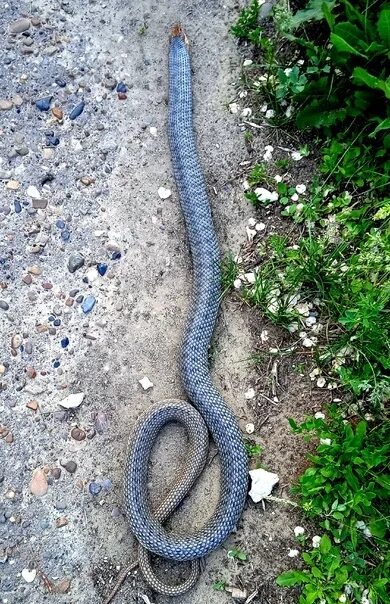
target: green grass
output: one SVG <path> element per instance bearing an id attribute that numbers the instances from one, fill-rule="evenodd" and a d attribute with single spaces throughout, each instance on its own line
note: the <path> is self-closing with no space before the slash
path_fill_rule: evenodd
<path id="1" fill-rule="evenodd" d="M 318 442 L 316 453 L 309 456 L 310 466 L 300 478 L 296 490 L 303 511 L 317 523 L 320 534 L 314 547 L 306 536 L 299 541 L 303 547 L 301 570 L 286 571 L 276 580 L 280 586 L 300 585 L 299 604 L 333 604 L 340 602 L 367 604 L 389 604 L 390 555 L 388 546 L 390 509 L 389 453 L 390 431 L 387 407 L 390 397 L 390 198 L 387 191 L 390 169 L 390 78 L 389 67 L 390 31 L 390 5 L 379 1 L 373 2 L 341 0 L 309 1 L 294 14 L 286 1 L 278 1 L 265 30 L 259 22 L 259 2 L 252 0 L 231 29 L 232 35 L 252 46 L 253 64 L 242 73 L 253 122 L 264 122 L 264 102 L 272 111 L 271 126 L 296 138 L 307 132 L 312 143 L 299 149 L 302 160 L 294 161 L 292 155 L 257 163 L 248 177 L 249 189 L 244 196 L 257 207 L 277 205 L 286 222 L 288 235 L 270 235 L 257 242 L 250 266 L 236 266 L 236 275 L 257 269 L 254 284 L 243 282 L 238 294 L 272 321 L 292 332 L 297 350 L 307 346 L 317 365 L 318 376 L 326 376 L 327 385 L 344 389 L 344 405 L 329 408 L 328 419 L 311 417 L 300 426 L 291 421 L 292 430 Z M 310 178 L 302 183 L 301 169 L 307 155 L 318 157 L 317 170 L 310 163 Z M 277 201 L 262 201 L 258 186 L 277 193 Z M 283 174 L 277 183 L 272 175 Z"/>

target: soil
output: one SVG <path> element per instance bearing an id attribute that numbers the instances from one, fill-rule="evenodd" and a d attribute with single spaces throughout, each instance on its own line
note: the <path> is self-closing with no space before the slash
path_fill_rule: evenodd
<path id="1" fill-rule="evenodd" d="M 22 96 L 22 104 L 1 112 L 0 154 L 3 198 L 1 212 L 1 296 L 10 308 L 0 310 L 1 424 L 12 433 L 12 442 L 0 441 L 0 590 L 3 604 L 79 603 L 101 602 L 121 567 L 137 554 L 123 511 L 121 484 L 127 439 L 138 416 L 154 402 L 166 398 L 183 396 L 178 369 L 178 356 L 191 294 L 191 263 L 170 160 L 167 136 L 167 57 L 169 25 L 181 20 L 191 41 L 197 141 L 222 252 L 240 249 L 253 208 L 244 200 L 239 165 L 250 159 L 238 119 L 225 109 L 235 96 L 242 57 L 228 31 L 239 10 L 235 0 L 174 0 L 160 3 L 144 0 L 136 3 L 35 0 L 30 3 L 2 3 L 0 100 Z M 304 450 L 301 440 L 290 433 L 287 417 L 301 418 L 314 407 L 309 386 L 287 358 L 279 366 L 277 393 L 280 402 L 271 404 L 258 393 L 271 394 L 269 365 L 258 369 L 251 361 L 262 329 L 269 330 L 269 345 L 280 343 L 283 334 L 233 297 L 223 300 L 214 346 L 213 379 L 237 415 L 244 433 L 247 422 L 255 423 L 253 439 L 265 447 L 260 463 L 281 478 L 275 496 L 290 497 L 289 490 L 303 466 Z M 215 580 L 246 589 L 254 604 L 295 602 L 296 594 L 275 587 L 275 576 L 290 566 L 289 549 L 296 547 L 293 528 L 303 520 L 294 508 L 276 503 L 254 504 L 249 501 L 236 532 L 206 560 L 199 584 L 179 601 L 183 604 L 228 604 L 231 594 L 211 588 Z M 193 530 L 207 521 L 218 498 L 218 458 L 211 452 L 207 471 L 170 522 L 174 530 Z M 160 499 L 185 454 L 185 436 L 179 428 L 168 427 L 157 443 L 151 463 L 151 499 Z M 128 578 L 115 600 L 116 604 L 149 602 L 165 604 L 175 599 L 153 594 L 138 573 Z M 36 106 L 36 100 L 46 96 L 66 113 L 62 123 Z M 39 469 L 46 475 L 47 493 L 39 497 L 30 490 L 35 470 Z M 64 410 L 59 403 L 71 393 L 84 392 L 84 400 L 76 409 Z M 11 34 L 9 25 L 22 16 L 37 22 L 24 32 Z M 48 206 L 34 209 L 26 188 L 37 186 Z M 184 571 L 160 561 L 159 570 L 172 581 Z M 244 550 L 249 560 L 243 564 L 226 556 L 232 547 Z M 69 257 L 82 253 L 84 265 L 70 273 Z M 71 122 L 68 112 L 84 98 L 83 113 Z M 96 305 L 87 313 L 81 308 L 87 296 L 93 296 Z M 157 193 L 160 186 L 172 188 L 172 195 L 163 201 Z M 144 392 L 138 381 L 147 375 L 154 387 Z M 120 98 L 114 87 L 124 80 L 127 98 Z M 96 264 L 107 264 L 107 274 L 96 276 Z M 257 394 L 249 403 L 244 394 L 252 386 Z M 78 465 L 73 473 L 63 467 L 71 460 Z M 29 583 L 21 571 L 37 572 Z M 16 190 L 7 186 L 11 180 L 20 183 Z M 267 144 L 259 137 L 256 146 Z"/>

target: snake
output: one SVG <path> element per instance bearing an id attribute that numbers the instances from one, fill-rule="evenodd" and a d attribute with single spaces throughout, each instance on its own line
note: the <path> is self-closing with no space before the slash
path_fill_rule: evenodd
<path id="1" fill-rule="evenodd" d="M 169 596 L 179 596 L 194 586 L 200 574 L 200 560 L 223 543 L 235 528 L 242 514 L 248 492 L 248 458 L 238 423 L 232 411 L 213 383 L 209 366 L 209 350 L 217 319 L 221 293 L 221 276 L 219 248 L 204 178 L 198 156 L 193 125 L 193 111 L 191 65 L 188 39 L 181 25 L 177 24 L 171 28 L 169 40 L 169 84 L 168 133 L 172 163 L 192 259 L 193 287 L 192 302 L 181 348 L 180 361 L 181 381 L 189 401 L 170 399 L 154 404 L 138 419 L 129 439 L 123 485 L 126 513 L 130 528 L 138 543 L 138 559 L 124 568 L 105 604 L 110 602 L 130 571 L 139 566 L 146 581 L 154 591 Z M 187 495 L 202 472 L 207 461 L 209 445 L 209 433 L 217 448 L 220 462 L 220 494 L 215 510 L 204 526 L 187 534 L 168 531 L 164 524 Z M 188 440 L 186 461 L 166 496 L 154 510 L 150 504 L 147 487 L 150 456 L 162 427 L 171 422 L 184 426 Z M 151 561 L 151 554 L 173 561 L 190 561 L 190 570 L 187 578 L 179 585 L 166 584 L 154 572 Z"/>

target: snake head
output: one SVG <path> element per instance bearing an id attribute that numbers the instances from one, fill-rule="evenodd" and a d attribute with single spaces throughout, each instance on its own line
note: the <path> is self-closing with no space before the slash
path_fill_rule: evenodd
<path id="1" fill-rule="evenodd" d="M 170 32 L 170 39 L 173 38 L 181 38 L 188 47 L 189 45 L 189 41 L 181 24 L 180 23 L 176 23 L 171 27 Z"/>

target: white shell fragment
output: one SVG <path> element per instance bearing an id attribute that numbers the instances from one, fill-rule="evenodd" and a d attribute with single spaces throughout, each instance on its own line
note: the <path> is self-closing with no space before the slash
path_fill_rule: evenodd
<path id="1" fill-rule="evenodd" d="M 158 192 L 159 197 L 164 200 L 170 197 L 172 192 L 171 191 L 169 188 L 161 187 L 159 187 Z"/>
<path id="2" fill-rule="evenodd" d="M 77 393 L 71 394 L 70 395 L 58 403 L 62 406 L 67 409 L 78 408 L 83 401 L 85 396 L 85 393 L 81 392 Z"/>
<path id="3" fill-rule="evenodd" d="M 139 382 L 142 387 L 145 391 L 153 387 L 154 385 L 147 376 L 144 376 Z"/>
<path id="4" fill-rule="evenodd" d="M 253 470 L 252 469 L 249 473 L 252 480 L 252 486 L 249 494 L 252 500 L 256 503 L 260 502 L 261 500 L 270 495 L 275 484 L 279 483 L 279 476 L 276 474 L 267 471 L 261 468 Z"/>
<path id="5" fill-rule="evenodd" d="M 24 568 L 21 573 L 22 577 L 27 583 L 31 583 L 35 580 L 37 573 L 36 569 L 29 570 L 28 568 Z"/>

